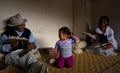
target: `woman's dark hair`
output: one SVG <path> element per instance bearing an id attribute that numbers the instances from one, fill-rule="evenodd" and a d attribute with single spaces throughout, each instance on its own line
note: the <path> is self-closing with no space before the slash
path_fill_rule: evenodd
<path id="1" fill-rule="evenodd" d="M 63 32 L 65 34 L 70 35 L 71 33 L 69 28 L 67 27 L 61 27 L 59 30 L 59 32 Z"/>
<path id="2" fill-rule="evenodd" d="M 108 24 L 107 25 L 108 27 L 109 23 L 109 17 L 107 16 L 101 16 L 98 22 L 98 26 L 100 24 L 100 20 L 105 19 L 106 19 Z"/>

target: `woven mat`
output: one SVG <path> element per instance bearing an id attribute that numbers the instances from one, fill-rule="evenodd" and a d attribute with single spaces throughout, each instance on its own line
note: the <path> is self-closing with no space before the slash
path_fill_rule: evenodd
<path id="1" fill-rule="evenodd" d="M 19 69 L 19 68 L 14 67 L 12 66 L 8 66 L 8 67 L 0 71 L 0 73 L 24 73 L 24 71 Z"/>
<path id="2" fill-rule="evenodd" d="M 42 59 L 41 57 L 40 61 L 43 62 L 47 63 L 48 67 L 50 73 L 119 73 L 120 71 L 120 51 L 117 56 L 108 56 L 110 57 L 99 56 L 94 54 L 83 52 L 84 53 L 77 55 L 78 54 L 74 54 L 75 64 L 74 68 L 64 68 L 60 69 L 55 67 L 55 66 L 48 63 L 49 61 L 53 56 L 53 54 L 48 54 L 50 55 L 46 54 L 42 54 Z M 23 73 L 23 71 L 18 69 L 18 68 L 11 67 L 7 67 L 7 68 L 1 71 L 0 72 L 1 73 Z"/>
<path id="3" fill-rule="evenodd" d="M 110 68 L 104 71 L 103 73 L 120 73 L 120 63 L 118 63 L 116 64 Z"/>
<path id="4" fill-rule="evenodd" d="M 74 54 L 75 64 L 74 68 L 68 69 L 69 68 L 64 68 L 60 69 L 55 67 L 52 65 L 48 64 L 50 73 L 100 73 L 105 71 L 112 67 L 114 65 L 120 62 L 120 53 L 116 56 L 111 56 L 107 57 L 95 55 L 96 54 L 86 53 L 84 51 L 84 53 L 77 55 L 78 54 Z M 47 63 L 47 60 L 46 61 Z"/>

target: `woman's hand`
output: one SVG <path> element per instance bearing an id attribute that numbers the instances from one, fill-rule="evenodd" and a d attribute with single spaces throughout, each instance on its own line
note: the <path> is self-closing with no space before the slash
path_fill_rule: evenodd
<path id="1" fill-rule="evenodd" d="M 110 43 L 108 44 L 103 47 L 105 50 L 111 48 L 112 48 L 112 44 Z"/>
<path id="2" fill-rule="evenodd" d="M 91 43 L 96 43 L 97 41 L 96 36 L 91 34 L 88 38 L 89 38 Z"/>

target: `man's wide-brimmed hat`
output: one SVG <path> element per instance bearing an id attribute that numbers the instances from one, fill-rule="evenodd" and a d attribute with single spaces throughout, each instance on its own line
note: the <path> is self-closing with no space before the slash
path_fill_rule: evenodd
<path id="1" fill-rule="evenodd" d="M 24 23 L 28 20 L 27 19 L 23 19 L 21 15 L 19 14 L 17 14 L 11 17 L 10 18 L 10 24 L 7 25 L 10 26 L 15 26 L 23 24 L 26 24 Z"/>

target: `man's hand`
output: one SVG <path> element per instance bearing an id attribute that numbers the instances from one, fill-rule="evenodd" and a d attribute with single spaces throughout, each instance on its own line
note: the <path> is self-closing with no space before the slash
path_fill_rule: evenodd
<path id="1" fill-rule="evenodd" d="M 27 48 L 26 49 L 30 51 L 31 50 L 37 48 L 35 47 L 37 46 L 32 43 L 28 43 Z"/>
<path id="2" fill-rule="evenodd" d="M 28 54 L 28 50 L 24 50 L 19 53 L 19 57 L 21 57 L 25 55 L 27 52 Z"/>
<path id="3" fill-rule="evenodd" d="M 28 43 L 27 48 L 19 53 L 19 57 L 21 57 L 25 55 L 27 53 L 33 49 L 37 48 L 36 47 L 33 43 Z"/>
<path id="4" fill-rule="evenodd" d="M 13 40 L 10 40 L 11 47 L 13 48 L 18 46 L 19 44 L 19 40 L 15 39 L 11 39 Z"/>

